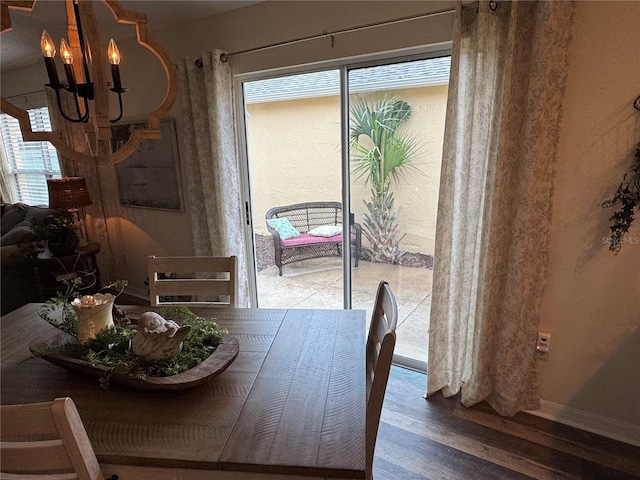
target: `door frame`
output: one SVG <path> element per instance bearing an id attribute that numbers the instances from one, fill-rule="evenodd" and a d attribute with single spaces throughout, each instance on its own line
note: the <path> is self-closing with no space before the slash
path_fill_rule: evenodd
<path id="1" fill-rule="evenodd" d="M 258 307 L 257 276 L 257 261 L 254 240 L 253 217 L 251 201 L 249 164 L 243 84 L 247 82 L 328 70 L 340 70 L 340 98 L 342 179 L 343 228 L 348 232 L 343 234 L 343 239 L 350 239 L 350 192 L 349 125 L 349 105 L 348 78 L 350 70 L 434 58 L 451 55 L 452 42 L 443 42 L 435 44 L 332 60 L 315 63 L 276 68 L 269 70 L 234 75 L 233 90 L 234 88 L 238 159 L 239 163 L 241 201 L 245 210 L 245 249 L 247 261 L 247 273 L 250 307 Z M 350 266 L 351 250 L 350 242 L 343 240 L 343 297 L 344 309 L 351 309 L 351 270 Z"/>

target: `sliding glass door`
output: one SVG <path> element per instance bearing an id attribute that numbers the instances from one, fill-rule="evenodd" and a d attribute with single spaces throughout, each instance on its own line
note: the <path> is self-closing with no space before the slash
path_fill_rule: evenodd
<path id="1" fill-rule="evenodd" d="M 350 204 L 355 217 L 362 225 L 363 237 L 362 263 L 356 268 L 352 268 L 352 307 L 370 311 L 378 283 L 382 279 L 388 281 L 397 298 L 399 309 L 399 319 L 396 349 L 396 360 L 426 370 L 428 325 L 430 312 L 432 272 L 442 147 L 450 60 L 448 56 L 444 57 L 351 68 L 348 76 L 349 94 L 350 178 Z"/>
<path id="2" fill-rule="evenodd" d="M 338 68 L 241 82 L 244 123 L 246 190 L 248 221 L 254 256 L 254 303 L 263 308 L 354 308 L 366 310 L 369 318 L 379 280 L 388 280 L 398 300 L 400 317 L 396 353 L 418 369 L 426 366 L 427 338 L 440 166 L 449 70 L 449 56 L 346 66 Z M 332 216 L 317 209 L 330 204 L 345 207 Z M 274 233 L 286 219 L 297 232 Z M 324 226 L 326 231 L 309 237 L 309 228 Z M 290 206 L 300 204 L 310 207 L 293 211 Z M 307 244 L 317 242 L 317 248 Z"/>
<path id="3" fill-rule="evenodd" d="M 342 308 L 344 295 L 341 281 L 343 272 L 339 231 L 329 237 L 311 237 L 308 232 L 320 227 L 340 228 L 339 210 L 334 207 L 342 204 L 340 133 L 340 70 L 329 70 L 247 82 L 243 84 L 247 160 L 252 232 L 255 250 L 257 305 L 268 308 Z"/>

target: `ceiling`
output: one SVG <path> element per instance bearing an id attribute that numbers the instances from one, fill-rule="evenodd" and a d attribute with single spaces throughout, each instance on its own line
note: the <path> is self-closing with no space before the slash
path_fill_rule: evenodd
<path id="1" fill-rule="evenodd" d="M 60 0 L 41 0 L 36 2 L 33 12 L 11 10 L 12 31 L 2 34 L 0 42 L 0 68 L 4 71 L 25 67 L 42 61 L 42 55 L 40 51 L 40 38 L 42 31 L 46 29 L 58 47 L 60 37 L 66 37 L 64 21 L 65 15 L 64 2 Z M 162 0 L 121 0 L 120 3 L 124 9 L 146 13 L 149 29 L 151 33 L 173 25 L 248 6 L 259 1 L 231 0 L 176 0 L 172 1 Z M 135 36 L 135 31 L 132 26 L 117 24 L 108 10 L 99 2 L 95 2 L 94 11 L 100 25 L 108 25 L 112 29 L 109 33 L 116 41 Z"/>

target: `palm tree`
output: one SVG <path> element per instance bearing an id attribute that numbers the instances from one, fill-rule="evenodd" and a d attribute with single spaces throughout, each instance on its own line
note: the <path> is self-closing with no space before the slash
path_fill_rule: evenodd
<path id="1" fill-rule="evenodd" d="M 364 202 L 368 210 L 363 223 L 363 231 L 371 246 L 372 261 L 396 263 L 400 254 L 399 244 L 403 237 L 399 225 L 398 213 L 395 207 L 391 187 L 406 171 L 414 167 L 411 163 L 417 152 L 416 138 L 404 132 L 399 132 L 398 128 L 410 118 L 412 110 L 410 104 L 395 97 L 385 97 L 378 100 L 371 100 L 361 97 L 354 101 L 350 110 L 350 143 L 353 172 L 357 179 L 365 177 L 365 184 L 371 187 L 371 200 Z"/>

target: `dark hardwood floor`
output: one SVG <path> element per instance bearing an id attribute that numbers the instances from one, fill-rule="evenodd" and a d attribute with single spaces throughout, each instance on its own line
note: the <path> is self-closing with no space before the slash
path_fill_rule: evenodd
<path id="1" fill-rule="evenodd" d="M 374 461 L 374 476 L 376 480 L 412 480 L 431 479 L 436 480 L 533 479 L 590 479 L 594 480 L 617 479 L 621 480 L 640 479 L 640 448 L 606 438 L 525 413 L 520 413 L 512 418 L 499 417 L 486 403 L 470 408 L 462 407 L 457 397 L 446 399 L 437 393 L 425 401 L 426 378 L 424 374 L 394 366 L 391 372 L 384 404 Z"/>

